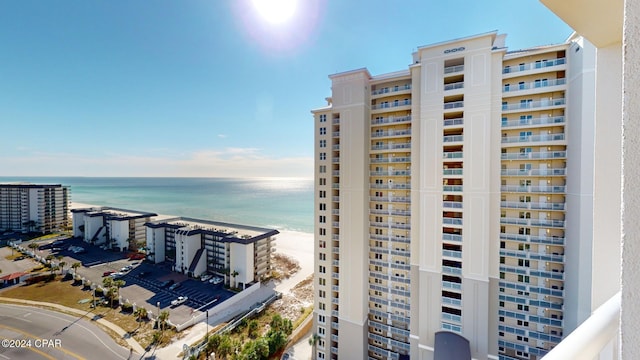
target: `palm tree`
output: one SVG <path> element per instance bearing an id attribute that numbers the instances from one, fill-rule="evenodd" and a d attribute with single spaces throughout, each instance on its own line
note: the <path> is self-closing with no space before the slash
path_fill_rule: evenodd
<path id="1" fill-rule="evenodd" d="M 161 335 L 163 335 L 165 324 L 169 317 L 169 312 L 165 310 L 165 311 L 160 312 L 158 316 L 158 326 L 160 327 L 161 331 Z"/>
<path id="2" fill-rule="evenodd" d="M 123 280 L 114 280 L 113 283 L 113 285 L 115 289 L 115 296 L 112 300 L 112 303 L 115 298 L 119 298 L 119 289 L 125 285 L 127 283 Z M 113 308 L 113 303 L 112 306 Z"/>
<path id="3" fill-rule="evenodd" d="M 35 251 L 36 250 L 40 247 L 39 246 L 36 242 L 33 242 L 29 244 L 28 247 L 29 248 Z"/>
<path id="4" fill-rule="evenodd" d="M 231 275 L 230 274 L 230 269 L 228 268 L 226 268 L 222 270 L 223 273 L 225 277 L 224 279 L 224 283 L 227 284 L 227 276 Z"/>
<path id="5" fill-rule="evenodd" d="M 234 289 L 237 285 L 236 280 L 236 278 L 239 274 L 240 273 L 236 270 L 234 270 L 231 274 L 232 278 L 233 276 L 234 282 L 234 287 L 233 285 Z"/>
<path id="6" fill-rule="evenodd" d="M 147 310 L 143 307 L 139 307 L 134 313 L 134 314 L 137 318 L 138 323 L 139 321 L 138 327 L 140 327 L 142 319 L 147 318 L 148 314 Z"/>
<path id="7" fill-rule="evenodd" d="M 318 334 L 314 333 L 309 339 L 309 345 L 313 346 L 312 347 L 312 360 L 315 360 L 316 358 L 316 347 L 318 340 L 319 342 L 320 337 Z"/>
<path id="8" fill-rule="evenodd" d="M 47 262 L 51 263 L 51 260 L 54 259 L 54 255 L 49 255 L 45 258 L 47 261 Z"/>
<path id="9" fill-rule="evenodd" d="M 80 262 L 76 262 L 71 265 L 71 266 L 74 271 L 74 276 L 77 272 L 77 267 L 78 269 L 81 265 L 81 263 Z"/>
<path id="10" fill-rule="evenodd" d="M 65 267 L 67 263 L 63 261 L 62 260 L 59 264 L 59 265 L 61 269 L 61 276 L 63 272 L 64 271 L 64 267 Z"/>

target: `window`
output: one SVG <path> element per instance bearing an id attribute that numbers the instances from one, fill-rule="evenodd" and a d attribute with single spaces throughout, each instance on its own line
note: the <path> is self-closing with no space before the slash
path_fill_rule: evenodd
<path id="1" fill-rule="evenodd" d="M 319 235 L 323 235 L 322 236 L 326 235 L 326 229 L 324 228 L 319 228 Z"/>
<path id="2" fill-rule="evenodd" d="M 322 240 L 320 240 L 319 243 L 319 248 L 324 248 L 322 249 L 326 248 L 326 241 Z"/>
<path id="3" fill-rule="evenodd" d="M 326 279 L 322 278 L 317 279 L 319 280 L 319 285 L 324 286 L 326 285 Z"/>
<path id="4" fill-rule="evenodd" d="M 503 101 L 502 104 L 502 110 L 507 110 L 508 108 L 508 103 L 507 101 Z"/>
<path id="5" fill-rule="evenodd" d="M 326 291 L 323 290 L 319 290 L 318 295 L 319 293 L 319 298 L 326 298 Z"/>
<path id="6" fill-rule="evenodd" d="M 319 253 L 319 260 L 324 261 L 326 260 L 326 254 L 324 253 Z"/>
<path id="7" fill-rule="evenodd" d="M 320 203 L 319 206 L 319 210 L 322 211 L 326 211 L 326 204 L 324 203 Z"/>
<path id="8" fill-rule="evenodd" d="M 532 115 L 524 115 L 520 116 L 520 122 L 518 122 L 522 125 L 526 125 L 531 123 Z"/>
<path id="9" fill-rule="evenodd" d="M 319 155 L 319 159 L 322 160 L 326 160 L 326 154 L 325 152 L 321 152 Z"/>
<path id="10" fill-rule="evenodd" d="M 322 274 L 326 273 L 326 267 L 321 265 L 319 267 L 319 273 L 323 273 Z"/>
<path id="11" fill-rule="evenodd" d="M 322 327 L 318 327 L 318 334 L 324 336 L 325 334 L 325 329 Z"/>
<path id="12" fill-rule="evenodd" d="M 326 114 L 321 114 L 319 117 L 319 121 L 322 122 L 326 122 Z"/>
<path id="13" fill-rule="evenodd" d="M 504 91 L 507 92 L 510 90 L 510 84 L 508 83 L 506 84 L 504 84 Z"/>
<path id="14" fill-rule="evenodd" d="M 530 281 L 530 277 L 528 276 L 522 275 L 518 275 L 518 281 L 520 282 L 529 283 Z"/>
<path id="15" fill-rule="evenodd" d="M 320 190 L 319 193 L 319 197 L 322 198 L 326 198 L 326 191 L 322 190 Z"/>
<path id="16" fill-rule="evenodd" d="M 319 218 L 319 222 L 322 223 L 326 223 L 326 216 L 322 215 L 320 215 Z"/>
<path id="17" fill-rule="evenodd" d="M 322 185 L 326 185 L 326 178 L 319 178 L 319 185 L 324 186 Z"/>
<path id="18" fill-rule="evenodd" d="M 318 315 L 318 322 L 320 323 L 324 323 L 326 322 L 326 318 L 325 315 Z"/>
<path id="19" fill-rule="evenodd" d="M 320 310 L 326 310 L 326 304 L 321 302 L 318 305 Z"/>
<path id="20" fill-rule="evenodd" d="M 326 165 L 320 165 L 319 168 L 319 172 L 322 173 L 326 173 Z"/>
<path id="21" fill-rule="evenodd" d="M 326 140 L 320 140 L 319 143 L 319 147 L 321 148 L 325 148 L 327 143 Z"/>
<path id="22" fill-rule="evenodd" d="M 532 103 L 532 101 L 531 99 L 527 99 L 525 100 L 520 100 L 520 108 L 530 108 Z"/>
<path id="23" fill-rule="evenodd" d="M 326 127 L 321 127 L 319 130 L 320 135 L 326 135 Z"/>

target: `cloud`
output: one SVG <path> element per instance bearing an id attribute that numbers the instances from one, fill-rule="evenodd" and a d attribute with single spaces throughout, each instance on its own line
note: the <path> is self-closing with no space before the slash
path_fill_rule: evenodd
<path id="1" fill-rule="evenodd" d="M 128 154 L 106 154 L 48 153 L 35 153 L 20 155 L 13 157 L 0 158 L 0 176 L 74 176 L 159 177 L 167 176 L 174 177 L 292 177 L 311 178 L 313 174 L 313 161 L 312 157 L 298 156 L 274 157 L 256 148 L 236 148 L 217 150 L 202 150 L 197 152 L 168 155 Z"/>
<path id="2" fill-rule="evenodd" d="M 217 137 L 220 138 L 226 138 L 229 136 L 225 134 L 218 134 Z"/>

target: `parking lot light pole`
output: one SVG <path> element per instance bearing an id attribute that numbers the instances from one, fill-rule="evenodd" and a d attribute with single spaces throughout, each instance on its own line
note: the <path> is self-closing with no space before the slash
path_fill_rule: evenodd
<path id="1" fill-rule="evenodd" d="M 208 310 L 206 310 L 206 337 L 205 339 L 207 344 L 208 344 L 208 340 L 209 334 L 208 325 L 209 317 Z"/>

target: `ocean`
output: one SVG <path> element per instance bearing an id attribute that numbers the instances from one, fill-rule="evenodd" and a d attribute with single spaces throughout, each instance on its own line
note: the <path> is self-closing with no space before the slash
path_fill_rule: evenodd
<path id="1" fill-rule="evenodd" d="M 161 178 L 145 177 L 136 178 L 124 177 L 0 177 L 0 182 L 28 182 L 36 184 L 60 184 L 71 187 L 71 202 L 151 212 L 162 214 L 274 228 L 280 230 L 313 233 L 314 219 L 313 179 L 273 178 Z"/>

